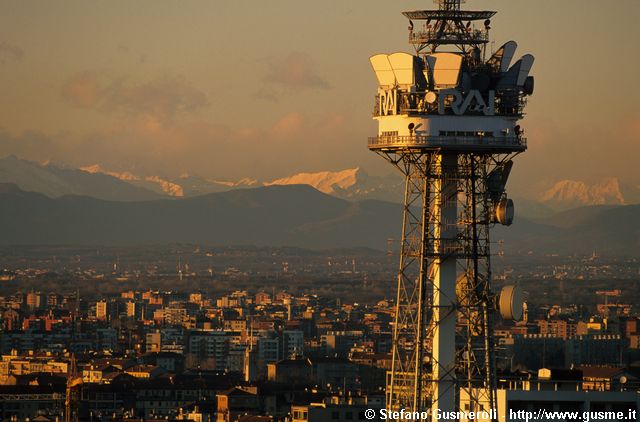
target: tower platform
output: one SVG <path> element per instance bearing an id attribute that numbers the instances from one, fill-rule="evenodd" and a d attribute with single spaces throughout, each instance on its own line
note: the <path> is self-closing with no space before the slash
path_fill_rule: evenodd
<path id="1" fill-rule="evenodd" d="M 455 151 L 463 153 L 478 152 L 493 154 L 523 152 L 527 149 L 527 145 L 526 138 L 519 136 L 503 136 L 499 137 L 475 136 L 379 136 L 368 138 L 368 148 L 373 151 L 386 152 L 398 152 L 410 150 L 439 151 L 445 149 L 448 151 Z"/>

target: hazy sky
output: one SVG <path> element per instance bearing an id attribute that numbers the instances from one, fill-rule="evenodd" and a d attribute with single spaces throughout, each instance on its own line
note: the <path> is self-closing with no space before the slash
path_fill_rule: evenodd
<path id="1" fill-rule="evenodd" d="M 129 1 L 26 1 L 0 3 L 0 153 L 36 160 L 50 159 L 75 165 L 99 163 L 108 168 L 175 176 L 184 172 L 223 179 L 247 177 L 267 179 L 303 171 L 334 170 L 360 166 L 375 174 L 390 172 L 389 165 L 366 149 L 366 139 L 377 131 L 371 114 L 376 83 L 367 58 L 377 52 L 412 51 L 407 42 L 407 23 L 400 11 L 433 7 L 432 1 L 359 0 L 311 2 L 287 0 Z M 640 156 L 640 86 L 638 82 L 640 0 L 472 0 L 467 7 L 500 11 L 492 23 L 495 48 L 512 38 L 519 43 L 518 54 L 535 54 L 536 93 L 530 100 L 524 125 L 531 149 L 517 160 L 514 183 L 523 188 L 550 177 L 593 180 L 610 175 L 640 185 L 637 161 Z"/>

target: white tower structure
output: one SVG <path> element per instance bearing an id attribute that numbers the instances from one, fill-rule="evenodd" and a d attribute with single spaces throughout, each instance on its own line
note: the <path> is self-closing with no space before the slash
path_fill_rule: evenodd
<path id="1" fill-rule="evenodd" d="M 512 64 L 517 44 L 510 40 L 491 55 L 486 52 L 493 11 L 469 11 L 461 9 L 462 0 L 437 0 L 438 9 L 403 12 L 409 20 L 409 41 L 415 48 L 415 53 L 378 54 L 369 59 L 379 82 L 373 118 L 379 122 L 378 136 L 369 139 L 369 148 L 385 158 L 405 175 L 404 215 L 393 336 L 393 364 L 387 376 L 386 405 L 388 410 L 431 411 L 431 421 L 438 421 L 440 413 L 460 410 L 477 411 L 496 409 L 496 384 L 492 322 L 498 312 L 505 319 L 520 319 L 522 312 L 522 299 L 518 289 L 510 285 L 498 294 L 491 290 L 489 228 L 495 224 L 511 225 L 514 214 L 513 202 L 506 196 L 505 187 L 515 156 L 526 150 L 526 141 L 518 122 L 522 118 L 527 96 L 533 93 L 534 79 L 528 75 L 535 58 L 527 54 Z"/>

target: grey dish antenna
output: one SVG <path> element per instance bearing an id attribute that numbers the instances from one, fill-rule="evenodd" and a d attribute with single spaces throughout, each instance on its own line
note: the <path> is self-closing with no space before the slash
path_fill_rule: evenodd
<path id="1" fill-rule="evenodd" d="M 519 60 L 501 77 L 496 86 L 496 89 L 513 89 L 524 86 L 535 59 L 533 55 L 527 54 Z"/>
<path id="2" fill-rule="evenodd" d="M 495 73 L 503 73 L 507 71 L 515 54 L 517 47 L 517 43 L 514 41 L 509 41 L 499 48 L 487 62 L 493 68 Z"/>

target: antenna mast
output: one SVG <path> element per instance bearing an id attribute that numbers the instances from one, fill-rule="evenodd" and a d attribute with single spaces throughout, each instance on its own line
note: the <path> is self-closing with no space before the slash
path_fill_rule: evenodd
<path id="1" fill-rule="evenodd" d="M 489 229 L 496 224 L 510 225 L 513 220 L 513 202 L 506 196 L 506 185 L 514 157 L 527 149 L 525 134 L 517 123 L 522 117 L 527 95 L 533 94 L 533 77 L 529 75 L 534 56 L 526 55 L 511 65 L 517 44 L 512 41 L 505 44 L 488 60 L 483 56 L 494 11 L 468 11 L 461 8 L 462 0 L 437 0 L 438 9 L 403 12 L 409 20 L 409 43 L 415 47 L 415 55 L 405 53 L 377 54 L 370 59 L 378 81 L 378 91 L 373 118 L 379 122 L 378 136 L 369 139 L 369 149 L 380 155 L 401 171 L 405 178 L 405 194 L 396 303 L 392 340 L 392 368 L 387 375 L 386 406 L 389 411 L 430 412 L 432 422 L 439 421 L 440 412 L 495 410 L 486 420 L 496 421 L 496 375 L 492 326 L 499 313 L 505 319 L 519 320 L 522 315 L 522 295 L 516 286 L 508 286 L 498 294 L 491 289 L 491 275 Z"/>
<path id="2" fill-rule="evenodd" d="M 410 33 L 409 42 L 414 45 L 416 52 L 420 54 L 423 50 L 430 49 L 433 53 L 439 46 L 455 46 L 460 52 L 466 52 L 470 49 L 484 47 L 489 41 L 490 19 L 497 13 L 492 11 L 471 11 L 461 10 L 462 0 L 434 0 L 440 7 L 436 10 L 429 10 L 409 11 L 402 14 L 410 20 L 409 29 Z M 424 26 L 420 29 L 414 31 L 414 21 L 424 21 Z M 482 29 L 472 26 L 474 21 L 484 21 Z"/>

